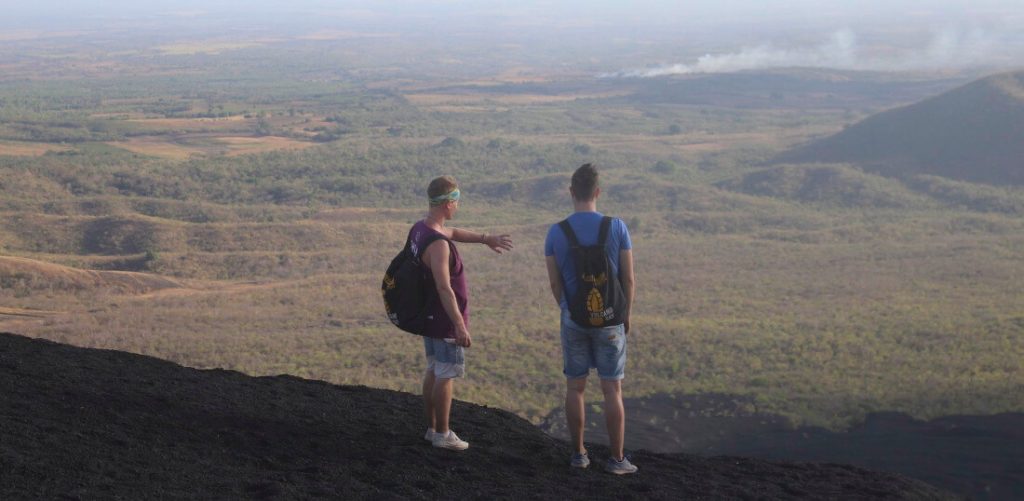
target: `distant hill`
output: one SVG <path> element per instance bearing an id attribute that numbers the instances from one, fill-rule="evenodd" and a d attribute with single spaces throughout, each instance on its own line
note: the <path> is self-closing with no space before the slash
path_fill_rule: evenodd
<path id="1" fill-rule="evenodd" d="M 129 294 L 152 292 L 157 290 L 183 287 L 179 281 L 153 274 L 133 272 L 84 270 L 20 257 L 0 256 L 0 286 L 9 289 L 60 291 L 94 291 L 117 292 Z"/>
<path id="2" fill-rule="evenodd" d="M 863 172 L 847 166 L 829 164 L 825 165 L 784 165 L 751 172 L 737 178 L 717 183 L 716 187 L 757 196 L 764 196 L 841 207 L 874 207 L 905 208 L 925 205 L 929 202 L 927 198 L 911 191 L 897 181 Z"/>
<path id="3" fill-rule="evenodd" d="M 638 452 L 632 455 L 641 472 L 623 479 L 602 472 L 600 468 L 572 472 L 567 465 L 568 446 L 509 412 L 460 402 L 454 403 L 453 420 L 461 436 L 473 444 L 464 454 L 435 449 L 423 441 L 421 398 L 412 394 L 361 387 L 339 386 L 287 376 L 253 378 L 233 371 L 191 369 L 153 358 L 119 352 L 79 348 L 0 333 L 0 391 L 4 396 L 0 419 L 0 489 L 1 499 L 271 499 L 440 499 L 955 499 L 952 495 L 910 478 L 838 464 L 787 463 L 731 457 L 703 458 L 691 455 Z M 606 447 L 588 443 L 592 456 L 599 461 L 608 456 Z"/>
<path id="4" fill-rule="evenodd" d="M 945 207 L 983 212 L 1013 215 L 1024 214 L 1024 191 L 1010 186 L 995 186 L 955 180 L 939 176 L 920 174 L 898 179 L 864 171 L 848 164 L 783 164 L 756 170 L 714 184 L 717 188 L 760 197 L 766 197 L 828 207 L 887 208 L 930 208 Z"/>
<path id="5" fill-rule="evenodd" d="M 987 77 L 918 103 L 874 115 L 832 136 L 812 142 L 780 155 L 775 161 L 783 163 L 854 163 L 872 171 L 887 175 L 906 177 L 917 174 L 935 175 L 953 179 L 997 185 L 1024 185 L 1024 71 Z"/>

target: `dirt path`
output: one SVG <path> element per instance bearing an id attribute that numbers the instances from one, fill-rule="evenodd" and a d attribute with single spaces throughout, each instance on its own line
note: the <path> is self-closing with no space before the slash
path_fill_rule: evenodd
<path id="1" fill-rule="evenodd" d="M 0 316 L 7 316 L 23 318 L 45 318 L 62 313 L 55 311 L 41 310 L 17 308 L 5 307 L 0 307 Z"/>

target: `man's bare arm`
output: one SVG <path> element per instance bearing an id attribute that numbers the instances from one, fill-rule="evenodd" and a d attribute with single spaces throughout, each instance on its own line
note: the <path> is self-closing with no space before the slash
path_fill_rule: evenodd
<path id="1" fill-rule="evenodd" d="M 444 240 L 436 240 L 427 247 L 423 257 L 431 271 L 442 306 L 455 327 L 456 341 L 460 346 L 469 347 L 471 343 L 470 333 L 466 327 L 461 314 L 454 291 L 451 286 L 449 265 L 450 253 L 449 243 Z"/>
<path id="2" fill-rule="evenodd" d="M 546 256 L 546 262 L 551 292 L 557 304 L 561 304 L 564 289 L 560 270 L 559 270 L 555 256 Z"/>
<path id="3" fill-rule="evenodd" d="M 509 234 L 495 235 L 490 235 L 486 233 L 479 233 L 467 230 L 456 228 L 451 228 L 451 238 L 453 241 L 467 243 L 482 243 L 486 245 L 494 251 L 500 254 L 513 248 L 512 241 Z"/>
<path id="4" fill-rule="evenodd" d="M 630 322 L 631 312 L 635 295 L 635 280 L 633 262 L 633 258 L 631 250 L 621 250 L 619 258 L 620 276 L 620 280 L 626 300 L 625 321 L 625 330 L 628 335 L 630 329 Z"/>

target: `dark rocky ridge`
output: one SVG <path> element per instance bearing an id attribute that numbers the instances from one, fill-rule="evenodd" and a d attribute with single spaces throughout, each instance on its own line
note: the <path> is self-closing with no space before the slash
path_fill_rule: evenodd
<path id="1" fill-rule="evenodd" d="M 710 394 L 673 396 L 663 394 L 643 398 L 627 399 L 626 444 L 657 452 L 739 456 L 773 460 L 842 463 L 905 475 L 974 499 L 985 500 L 1024 500 L 1024 413 L 1010 413 L 982 416 L 947 416 L 926 421 L 896 412 L 880 412 L 867 415 L 864 421 L 840 432 L 812 426 L 796 426 L 786 417 L 759 412 L 750 397 Z M 586 436 L 595 442 L 608 443 L 601 412 L 588 412 Z M 540 427 L 555 437 L 567 438 L 563 410 L 554 411 Z"/>
<path id="2" fill-rule="evenodd" d="M 642 470 L 636 475 L 618 478 L 595 469 L 571 472 L 567 465 L 567 445 L 506 411 L 456 401 L 453 411 L 457 431 L 473 445 L 462 454 L 434 449 L 424 442 L 420 398 L 411 394 L 362 387 L 340 386 L 288 376 L 254 378 L 232 371 L 188 369 L 166 361 L 120 352 L 79 348 L 7 334 L 0 336 L 0 499 L 305 498 L 474 498 L 778 499 L 807 498 L 877 499 L 948 499 L 954 496 L 913 479 L 839 464 L 785 463 L 733 457 L 704 458 L 692 455 L 637 452 L 632 457 Z M 606 449 L 597 444 L 589 446 L 595 460 L 606 458 Z"/>

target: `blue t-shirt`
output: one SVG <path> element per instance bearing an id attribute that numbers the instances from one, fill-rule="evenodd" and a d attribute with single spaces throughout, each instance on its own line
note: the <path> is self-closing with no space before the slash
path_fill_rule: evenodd
<path id="1" fill-rule="evenodd" d="M 550 227 L 545 242 L 545 256 L 554 256 L 561 272 L 564 290 L 560 304 L 563 311 L 568 309 L 567 297 L 571 297 L 577 289 L 578 285 L 573 261 L 570 257 L 569 241 L 557 223 Z M 568 221 L 582 246 L 596 245 L 601 222 L 603 214 L 596 212 L 576 212 L 568 217 Z M 613 218 L 606 243 L 606 247 L 614 273 L 618 276 L 620 252 L 624 250 L 632 250 L 632 245 L 628 230 L 624 222 L 617 218 Z"/>

